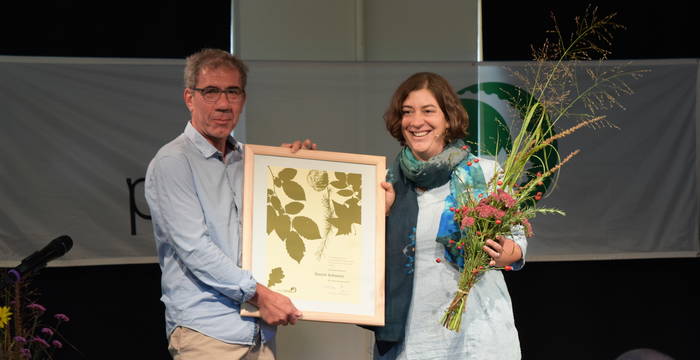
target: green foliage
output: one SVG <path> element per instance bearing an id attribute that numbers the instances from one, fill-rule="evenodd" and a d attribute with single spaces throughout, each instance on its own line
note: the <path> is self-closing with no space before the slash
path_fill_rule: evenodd
<path id="1" fill-rule="evenodd" d="M 286 249 L 290 257 L 299 263 L 300 263 L 304 256 L 306 249 L 304 242 L 297 232 L 291 231 L 288 235 L 286 241 Z"/>
<path id="2" fill-rule="evenodd" d="M 332 182 L 327 171 L 309 170 L 305 179 L 307 183 L 314 191 L 323 192 L 320 206 L 324 209 L 326 225 L 322 234 L 320 226 L 311 218 L 303 215 L 303 211 L 307 206 L 307 200 L 304 188 L 296 180 L 298 173 L 297 169 L 285 168 L 275 174 L 269 166 L 273 187 L 267 190 L 267 210 L 266 229 L 268 235 L 275 233 L 284 242 L 287 253 L 291 258 L 300 263 L 303 259 L 306 251 L 305 241 L 323 239 L 317 255 L 321 256 L 332 227 L 336 229 L 336 235 L 348 235 L 352 233 L 353 224 L 361 224 L 361 178 L 360 174 L 337 172 L 332 172 Z M 281 200 L 279 190 L 292 201 L 285 203 Z"/>
<path id="3" fill-rule="evenodd" d="M 283 181 L 290 181 L 296 176 L 297 172 L 297 170 L 292 168 L 285 168 L 279 172 L 278 177 Z"/>
<path id="4" fill-rule="evenodd" d="M 300 202 L 292 202 L 286 205 L 285 206 L 285 212 L 291 215 L 293 215 L 297 214 L 303 210 L 304 206 L 304 204 Z"/>
<path id="5" fill-rule="evenodd" d="M 307 217 L 302 216 L 298 216 L 293 219 L 292 226 L 300 235 L 309 240 L 313 240 L 320 239 L 321 237 L 318 226 L 314 221 Z"/>
<path id="6" fill-rule="evenodd" d="M 331 182 L 331 186 L 332 185 L 337 188 L 340 189 L 347 187 L 347 183 L 346 179 L 347 177 L 345 173 L 341 172 L 335 172 L 334 174 L 336 179 L 338 180 Z"/>
<path id="7" fill-rule="evenodd" d="M 281 267 L 277 267 L 277 268 L 272 269 L 269 275 L 268 280 L 267 287 L 271 287 L 277 284 L 281 283 L 285 276 L 283 271 Z"/>
<path id="8" fill-rule="evenodd" d="M 360 174 L 351 173 L 335 172 L 334 175 L 336 180 L 330 183 L 332 186 L 339 190 L 335 193 L 339 196 L 347 199 L 342 203 L 335 201 L 331 201 L 333 213 L 334 216 L 328 218 L 327 220 L 331 225 L 337 229 L 336 235 L 346 235 L 351 233 L 353 224 L 361 224 L 361 207 L 359 203 L 361 198 L 361 178 Z"/>
<path id="9" fill-rule="evenodd" d="M 348 196 L 352 196 L 354 192 L 352 190 L 344 189 L 337 192 L 337 194 L 341 196 L 347 197 Z"/>
<path id="10" fill-rule="evenodd" d="M 306 200 L 305 192 L 301 185 L 293 181 L 283 181 L 282 186 L 284 193 L 290 198 L 296 200 L 302 201 Z"/>
<path id="11" fill-rule="evenodd" d="M 476 152 L 495 157 L 502 151 L 510 155 L 514 147 L 510 130 L 504 119 L 497 111 L 487 104 L 470 99 L 462 99 L 462 103 L 471 115 L 480 115 L 481 123 L 474 121 L 470 126 L 468 143 L 472 144 Z M 508 83 L 498 82 L 485 82 L 462 89 L 458 94 L 469 92 L 476 93 L 481 90 L 487 94 L 492 94 L 505 101 L 515 110 L 521 119 L 525 119 L 528 114 L 528 105 L 532 96 L 528 91 Z M 559 160 L 557 140 L 553 140 L 550 146 L 536 150 L 522 162 L 523 168 L 520 178 L 514 179 L 518 185 L 524 185 L 536 178 L 538 173 L 544 173 L 546 169 L 553 168 Z M 539 129 L 546 129 L 545 137 L 553 137 L 556 133 L 548 114 L 542 114 L 543 118 L 538 127 L 532 121 L 526 130 L 530 133 Z M 544 177 L 541 182 L 531 190 L 529 195 L 533 196 L 538 192 L 545 193 L 552 181 L 552 177 Z M 534 200 L 528 206 L 534 205 L 538 201 Z"/>
<path id="12" fill-rule="evenodd" d="M 341 235 L 350 234 L 353 223 L 360 224 L 361 208 L 356 202 L 346 202 L 346 204 L 341 204 L 333 200 L 332 202 L 336 217 L 328 219 L 328 220 L 333 226 L 337 228 L 337 234 Z"/>

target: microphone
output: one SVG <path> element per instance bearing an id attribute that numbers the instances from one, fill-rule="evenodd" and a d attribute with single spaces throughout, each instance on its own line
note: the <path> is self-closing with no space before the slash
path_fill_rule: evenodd
<path id="1" fill-rule="evenodd" d="M 54 239 L 50 243 L 40 250 L 33 253 L 21 261 L 21 263 L 16 267 L 8 271 L 8 275 L 9 275 L 15 279 L 9 279 L 14 282 L 19 281 L 24 276 L 32 273 L 45 267 L 48 262 L 62 256 L 72 248 L 73 242 L 71 238 L 65 234 Z"/>

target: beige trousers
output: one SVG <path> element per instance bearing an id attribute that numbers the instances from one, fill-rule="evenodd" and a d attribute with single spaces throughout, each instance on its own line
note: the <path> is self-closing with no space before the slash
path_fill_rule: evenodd
<path id="1" fill-rule="evenodd" d="M 275 360 L 274 347 L 274 340 L 261 344 L 251 345 L 253 346 L 226 343 L 185 327 L 177 327 L 170 336 L 169 341 L 169 351 L 174 360 L 236 360 L 240 359 L 251 360 Z"/>

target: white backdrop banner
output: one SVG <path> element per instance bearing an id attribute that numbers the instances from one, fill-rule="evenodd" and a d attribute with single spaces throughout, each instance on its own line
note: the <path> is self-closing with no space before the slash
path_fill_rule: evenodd
<path id="1" fill-rule="evenodd" d="M 182 102 L 182 61 L 106 60 L 2 57 L 0 63 L 0 98 L 3 129 L 0 133 L 0 149 L 2 157 L 0 204 L 0 265 L 13 266 L 24 257 L 41 248 L 58 235 L 67 234 L 74 240 L 74 246 L 68 254 L 49 265 L 112 264 L 155 261 L 155 248 L 150 224 L 142 221 L 132 234 L 128 179 L 135 181 L 144 176 L 148 162 L 160 146 L 182 131 L 188 119 L 188 114 Z M 147 215 L 148 210 L 143 199 L 143 182 L 132 187 L 138 192 L 138 208 Z"/>
<path id="2" fill-rule="evenodd" d="M 182 100 L 182 60 L 93 59 L 0 57 L 0 116 L 4 125 L 0 137 L 1 164 L 0 171 L 0 266 L 10 267 L 63 233 L 73 237 L 74 247 L 67 255 L 50 263 L 54 266 L 155 262 L 155 250 L 142 181 L 147 165 L 159 147 L 181 133 L 189 117 Z M 651 61 L 631 65 L 650 70 L 642 79 L 629 83 L 636 93 L 621 99 L 627 110 L 610 112 L 609 116 L 621 129 L 583 130 L 558 142 L 562 155 L 580 147 L 583 152 L 563 168 L 559 183 L 543 203 L 566 211 L 568 216 L 542 216 L 534 220 L 535 232 L 528 253 L 530 260 L 575 260 L 698 256 L 699 251 L 697 174 L 698 68 L 697 60 Z M 325 150 L 388 156 L 392 161 L 399 146 L 385 131 L 381 116 L 395 87 L 414 71 L 434 71 L 446 77 L 457 91 L 486 82 L 514 83 L 502 68 L 528 65 L 517 63 L 355 63 L 250 62 L 246 130 L 238 136 L 251 143 L 272 145 L 309 136 Z M 463 93 L 463 100 L 490 106 L 506 118 L 513 115 L 504 101 L 485 91 Z"/>

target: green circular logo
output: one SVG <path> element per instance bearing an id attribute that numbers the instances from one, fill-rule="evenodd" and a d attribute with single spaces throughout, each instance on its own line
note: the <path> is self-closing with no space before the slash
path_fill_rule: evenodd
<path id="1" fill-rule="evenodd" d="M 513 138 L 511 134 L 519 130 L 513 121 L 509 124 L 504 117 L 496 108 L 482 101 L 476 99 L 461 97 L 460 101 L 468 113 L 470 121 L 467 138 L 465 140 L 472 148 L 476 154 L 497 157 L 500 153 L 510 154 Z M 470 93 L 477 95 L 481 92 L 490 95 L 494 95 L 509 106 L 521 120 L 524 118 L 531 96 L 528 91 L 508 83 L 498 82 L 482 82 L 462 89 L 457 92 L 460 96 Z M 524 178 L 520 181 L 520 185 L 524 185 L 535 177 L 538 172 L 542 172 L 555 166 L 558 161 L 557 152 L 549 147 L 532 154 L 529 160 L 530 165 L 526 170 Z M 555 134 L 549 115 L 544 113 L 541 121 L 546 122 L 544 128 L 549 129 L 546 133 L 547 138 Z M 546 177 L 540 185 L 533 189 L 533 193 L 540 192 L 544 193 L 551 183 L 552 177 Z M 556 140 L 552 144 L 554 149 L 558 148 Z M 533 131 L 530 126 L 524 131 Z"/>

